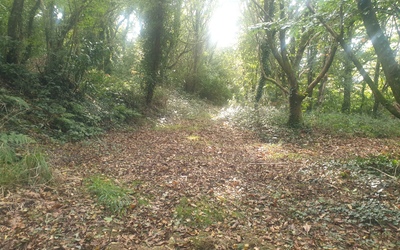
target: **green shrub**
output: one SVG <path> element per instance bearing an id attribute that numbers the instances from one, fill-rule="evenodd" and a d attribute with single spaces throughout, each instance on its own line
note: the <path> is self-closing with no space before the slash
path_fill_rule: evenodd
<path id="1" fill-rule="evenodd" d="M 217 77 L 213 78 L 211 75 L 209 78 L 206 78 L 202 80 L 199 92 L 199 97 L 210 101 L 214 104 L 218 105 L 222 105 L 226 103 L 232 96 L 232 94 L 226 84 L 226 83 Z"/>
<path id="2" fill-rule="evenodd" d="M 184 88 L 188 93 L 197 95 L 202 99 L 204 99 L 216 105 L 222 105 L 226 104 L 228 100 L 232 98 L 232 93 L 230 87 L 232 81 L 229 73 L 225 67 L 220 62 L 216 62 L 211 65 L 204 65 L 199 68 L 199 72 L 195 73 L 191 73 L 185 77 L 185 84 Z"/>
<path id="3" fill-rule="evenodd" d="M 117 185 L 111 180 L 101 176 L 95 176 L 88 179 L 87 183 L 87 187 L 90 193 L 96 196 L 99 204 L 103 206 L 107 209 L 114 213 L 120 213 L 125 212 L 128 207 L 132 202 L 127 189 L 125 189 Z"/>

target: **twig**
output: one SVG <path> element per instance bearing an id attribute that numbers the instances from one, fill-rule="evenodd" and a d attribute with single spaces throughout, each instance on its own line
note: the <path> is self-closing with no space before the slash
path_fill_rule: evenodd
<path id="1" fill-rule="evenodd" d="M 381 173 L 387 176 L 388 177 L 392 178 L 392 179 L 396 180 L 399 179 L 395 176 L 390 175 L 386 173 L 385 172 L 378 169 L 374 167 L 370 166 L 368 166 L 368 167 Z"/>
<path id="2" fill-rule="evenodd" d="M 330 183 L 327 183 L 328 185 L 334 188 L 339 190 L 339 188 L 334 185 Z"/>
<path id="3" fill-rule="evenodd" d="M 248 165 L 269 165 L 284 166 L 289 164 L 286 163 L 275 163 L 271 162 L 269 163 L 265 163 L 259 162 L 261 163 L 254 162 L 256 163 L 248 163 Z"/>

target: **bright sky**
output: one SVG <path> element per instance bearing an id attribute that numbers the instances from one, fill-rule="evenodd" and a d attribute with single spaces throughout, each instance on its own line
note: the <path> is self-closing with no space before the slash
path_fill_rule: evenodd
<path id="1" fill-rule="evenodd" d="M 217 43 L 217 48 L 223 48 L 232 46 L 236 44 L 238 37 L 239 27 L 238 23 L 241 12 L 240 11 L 240 0 L 218 0 L 218 4 L 210 21 L 210 32 L 211 40 L 212 44 Z"/>

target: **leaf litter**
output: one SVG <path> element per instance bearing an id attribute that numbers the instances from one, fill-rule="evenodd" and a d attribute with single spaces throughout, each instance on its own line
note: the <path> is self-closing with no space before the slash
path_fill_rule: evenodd
<path id="1" fill-rule="evenodd" d="M 294 140 L 280 140 L 276 142 L 261 142 L 254 132 L 238 128 L 222 119 L 213 120 L 203 119 L 180 119 L 158 127 L 145 126 L 135 131 L 113 131 L 96 140 L 48 146 L 50 161 L 54 169 L 54 182 L 47 185 L 2 189 L 3 195 L 0 200 L 0 249 L 398 249 L 400 245 L 400 217 L 399 182 L 384 176 L 376 177 L 345 164 L 350 159 L 385 153 L 399 154 L 400 146 L 395 139 L 340 138 L 326 137 L 322 134 L 300 135 Z M 129 191 L 131 204 L 121 213 L 116 213 L 97 203 L 95 197 L 89 192 L 85 182 L 93 176 L 103 176 Z M 370 186 L 373 181 L 378 184 Z"/>

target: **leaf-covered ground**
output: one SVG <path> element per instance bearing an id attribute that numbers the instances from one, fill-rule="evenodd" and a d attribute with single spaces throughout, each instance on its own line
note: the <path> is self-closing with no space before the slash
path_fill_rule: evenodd
<path id="1" fill-rule="evenodd" d="M 374 155 L 400 153 L 398 139 L 337 138 L 320 134 L 299 133 L 296 137 L 289 140 L 279 133 L 271 135 L 271 140 L 260 141 L 254 133 L 237 128 L 223 119 L 205 119 L 162 120 L 154 127 L 145 126 L 137 130 L 110 133 L 99 139 L 76 143 L 49 146 L 48 150 L 55 177 L 54 183 L 32 187 L 3 188 L 0 200 L 0 249 L 400 249 L 400 215 L 399 182 L 385 175 L 379 177 L 351 162 L 357 157 L 367 157 Z M 102 176 L 128 191 L 130 202 L 121 213 L 113 212 L 99 204 L 95 196 L 88 191 L 88 184 L 93 176 Z"/>

